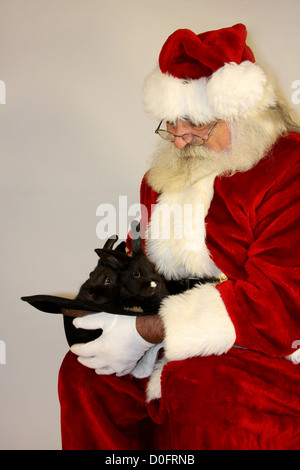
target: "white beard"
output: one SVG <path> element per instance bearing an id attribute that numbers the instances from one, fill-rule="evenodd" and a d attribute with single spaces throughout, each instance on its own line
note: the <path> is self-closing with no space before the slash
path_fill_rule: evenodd
<path id="1" fill-rule="evenodd" d="M 149 184 L 159 193 L 166 191 L 171 192 L 177 192 L 191 186 L 200 179 L 212 173 L 216 173 L 216 175 L 231 175 L 237 172 L 247 171 L 267 155 L 268 151 L 278 138 L 282 130 L 275 124 L 261 115 L 251 119 L 250 118 L 229 124 L 231 136 L 231 142 L 228 148 L 219 152 L 214 151 L 205 146 L 198 146 L 194 147 L 189 145 L 180 150 L 168 142 L 164 141 L 160 141 L 156 153 L 153 158 L 151 168 L 148 177 Z"/>
<path id="2" fill-rule="evenodd" d="M 148 226 L 146 247 L 148 255 L 156 265 L 159 271 L 168 279 L 178 279 L 186 277 L 218 277 L 223 275 L 211 258 L 205 242 L 206 237 L 205 218 L 208 212 L 214 193 L 214 183 L 215 177 L 222 174 L 229 175 L 239 171 L 247 171 L 266 155 L 270 148 L 278 138 L 279 134 L 267 119 L 264 126 L 256 120 L 252 122 L 248 120 L 230 124 L 231 142 L 229 148 L 221 152 L 215 152 L 204 146 L 197 147 L 187 146 L 180 150 L 168 142 L 162 141 L 154 158 L 151 170 L 148 175 L 148 182 L 160 195 L 151 216 L 151 220 Z M 191 209 L 189 219 L 184 219 L 185 209 L 188 204 Z M 202 208 L 202 218 L 199 225 L 198 209 L 200 204 Z M 175 208 L 178 215 L 175 220 L 171 212 L 170 208 Z"/>

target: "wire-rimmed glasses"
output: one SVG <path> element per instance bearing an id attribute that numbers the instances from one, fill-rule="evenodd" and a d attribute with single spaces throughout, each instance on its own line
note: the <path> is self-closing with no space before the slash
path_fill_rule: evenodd
<path id="1" fill-rule="evenodd" d="M 200 146 L 204 144 L 208 140 L 214 129 L 217 124 L 218 121 L 212 124 L 212 126 L 207 135 L 205 138 L 200 136 L 196 134 L 188 133 L 180 135 L 173 134 L 173 133 L 165 129 L 160 129 L 160 127 L 163 122 L 163 119 L 159 124 L 155 132 L 157 134 L 162 138 L 172 143 L 173 143 L 176 137 L 179 137 L 183 139 L 187 144 L 195 146 Z"/>

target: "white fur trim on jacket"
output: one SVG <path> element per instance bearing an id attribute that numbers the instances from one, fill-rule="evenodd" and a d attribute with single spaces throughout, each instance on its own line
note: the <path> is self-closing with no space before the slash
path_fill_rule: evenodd
<path id="1" fill-rule="evenodd" d="M 155 264 L 158 270 L 167 279 L 179 279 L 187 277 L 218 277 L 223 273 L 215 266 L 205 242 L 206 233 L 205 220 L 214 192 L 215 173 L 211 173 L 197 182 L 191 187 L 182 192 L 174 193 L 163 193 L 158 197 L 157 202 L 152 212 L 146 235 L 146 250 L 149 257 Z"/>
<path id="2" fill-rule="evenodd" d="M 143 91 L 143 99 L 145 108 L 149 115 L 160 120 L 165 119 L 173 123 L 179 118 L 187 117 L 195 123 L 205 123 L 220 119 L 229 121 L 243 115 L 262 109 L 267 106 L 271 106 L 277 103 L 273 87 L 265 73 L 259 65 L 249 61 L 245 61 L 239 64 L 233 62 L 225 64 L 208 78 L 204 77 L 197 79 L 179 79 L 167 73 L 162 73 L 159 66 L 146 78 Z"/>
<path id="3" fill-rule="evenodd" d="M 300 348 L 295 351 L 295 352 L 290 355 L 285 357 L 285 358 L 289 360 L 295 364 L 300 364 Z"/>
<path id="4" fill-rule="evenodd" d="M 163 368 L 168 361 L 166 357 L 165 356 L 159 360 L 156 364 L 147 385 L 146 396 L 146 401 L 149 402 L 152 400 L 161 398 L 161 376 Z"/>
<path id="5" fill-rule="evenodd" d="M 165 328 L 165 353 L 168 360 L 180 360 L 195 356 L 219 355 L 227 352 L 234 344 L 236 337 L 235 330 L 219 292 L 213 284 L 206 284 L 197 286 L 179 295 L 167 297 L 160 308 L 160 315 L 163 320 Z"/>

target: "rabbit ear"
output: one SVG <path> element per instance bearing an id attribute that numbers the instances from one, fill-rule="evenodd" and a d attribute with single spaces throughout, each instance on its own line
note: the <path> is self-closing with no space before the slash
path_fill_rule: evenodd
<path id="1" fill-rule="evenodd" d="M 137 254 L 144 253 L 142 243 L 141 227 L 139 223 L 135 220 L 131 223 L 131 237 L 132 241 L 131 246 L 132 244 L 132 250 L 133 254 Z"/>
<path id="2" fill-rule="evenodd" d="M 118 236 L 116 235 L 112 235 L 112 236 L 108 238 L 108 239 L 105 243 L 103 247 L 105 249 L 112 249 L 115 243 L 118 239 Z"/>
<path id="3" fill-rule="evenodd" d="M 140 231 L 140 224 L 137 220 L 133 220 L 131 223 L 131 231 L 134 233 L 139 233 Z"/>
<path id="4" fill-rule="evenodd" d="M 102 249 L 95 249 L 94 251 L 96 252 L 99 257 L 101 257 L 102 251 Z"/>
<path id="5" fill-rule="evenodd" d="M 120 243 L 115 249 L 117 251 L 125 253 L 126 251 L 126 242 L 124 241 Z"/>
<path id="6" fill-rule="evenodd" d="M 131 239 L 134 240 L 138 238 L 141 238 L 141 227 L 139 222 L 135 220 L 131 222 Z"/>
<path id="7" fill-rule="evenodd" d="M 103 263 L 103 265 L 108 266 L 114 269 L 118 269 L 121 264 L 121 259 L 118 258 L 118 256 L 115 256 L 113 251 L 104 248 L 102 249 L 96 249 L 94 250 L 100 258 Z"/>

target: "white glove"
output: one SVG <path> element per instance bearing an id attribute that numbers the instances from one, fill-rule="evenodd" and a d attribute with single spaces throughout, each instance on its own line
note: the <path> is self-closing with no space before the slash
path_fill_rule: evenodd
<path id="1" fill-rule="evenodd" d="M 71 347 L 71 351 L 78 356 L 78 361 L 87 367 L 94 369 L 97 374 L 107 375 L 116 373 L 117 376 L 129 374 L 135 367 L 138 361 L 153 344 L 144 340 L 137 331 L 136 326 L 136 317 L 123 315 L 110 314 L 105 312 L 102 312 L 76 318 L 73 323 L 76 327 L 91 330 L 98 329 L 102 329 L 103 333 L 99 338 L 85 344 L 76 344 Z"/>

